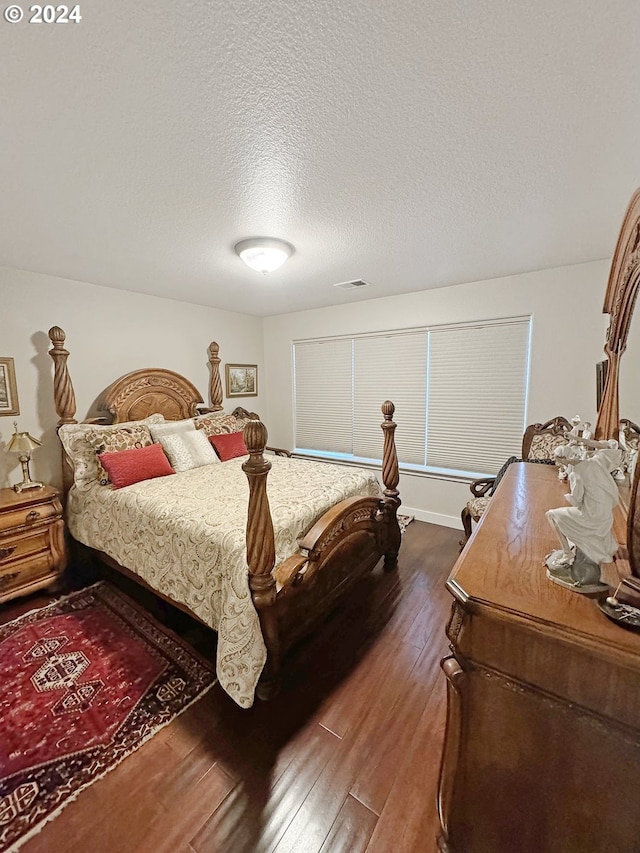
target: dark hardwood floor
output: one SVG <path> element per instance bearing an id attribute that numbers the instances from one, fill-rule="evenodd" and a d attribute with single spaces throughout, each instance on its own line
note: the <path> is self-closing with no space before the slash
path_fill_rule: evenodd
<path id="1" fill-rule="evenodd" d="M 414 522 L 404 533 L 398 574 L 384 575 L 380 569 L 362 583 L 359 594 L 337 611 L 320 634 L 299 646 L 288 659 L 281 693 L 269 703 L 258 702 L 248 711 L 235 706 L 218 685 L 109 774 L 86 789 L 62 813 L 20 849 L 28 853 L 271 853 L 432 853 L 437 832 L 436 789 L 444 727 L 445 680 L 438 663 L 448 649 L 444 632 L 451 600 L 443 584 L 457 556 L 460 531 Z M 176 611 L 147 598 L 143 602 L 207 655 L 215 655 L 215 635 Z M 47 602 L 47 596 L 34 596 L 3 607 L 0 622 Z M 119 578 L 118 584 L 128 592 L 133 589 Z"/>

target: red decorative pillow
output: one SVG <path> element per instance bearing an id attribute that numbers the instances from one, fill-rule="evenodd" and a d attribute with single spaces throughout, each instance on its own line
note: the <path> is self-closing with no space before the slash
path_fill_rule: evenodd
<path id="1" fill-rule="evenodd" d="M 216 452 L 222 462 L 241 456 L 248 455 L 248 451 L 245 444 L 242 432 L 229 433 L 209 436 L 209 440 Z"/>
<path id="2" fill-rule="evenodd" d="M 108 474 L 115 490 L 145 480 L 159 477 L 175 473 L 168 460 L 160 444 L 155 443 L 145 447 L 112 452 L 106 452 L 99 454 L 99 461 Z"/>

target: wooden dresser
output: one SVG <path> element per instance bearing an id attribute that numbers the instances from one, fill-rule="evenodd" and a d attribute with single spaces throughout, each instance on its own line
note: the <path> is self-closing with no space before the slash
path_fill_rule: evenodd
<path id="1" fill-rule="evenodd" d="M 64 522 L 62 518 L 62 507 L 57 491 L 49 486 L 18 493 L 12 489 L 0 489 L 0 603 L 45 587 L 53 587 L 66 566 L 67 556 L 64 535 Z"/>
<path id="2" fill-rule="evenodd" d="M 447 632 L 453 653 L 441 663 L 447 678 L 448 706 L 438 803 L 441 825 L 440 850 L 455 853 L 605 853 L 638 853 L 640 849 L 640 634 L 619 627 L 598 610 L 595 601 L 557 586 L 546 578 L 543 558 L 558 545 L 545 517 L 546 509 L 565 505 L 566 484 L 559 481 L 554 467 L 521 463 L 510 466 L 479 526 L 451 572 L 447 587 L 455 599 Z"/>

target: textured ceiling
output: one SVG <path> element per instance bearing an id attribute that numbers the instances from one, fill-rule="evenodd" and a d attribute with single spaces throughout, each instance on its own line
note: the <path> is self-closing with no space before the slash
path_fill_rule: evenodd
<path id="1" fill-rule="evenodd" d="M 38 24 L 18 23 L 0 21 L 2 194 L 0 264 L 257 315 L 336 304 L 610 257 L 627 200 L 640 181 L 640 30 L 636 0 L 475 0 L 392 0 L 172 1 L 86 0 L 80 24 Z M 264 276 L 247 269 L 233 253 L 234 242 L 250 236 L 278 236 L 293 243 L 297 252 L 281 271 Z M 358 277 L 373 283 L 361 291 L 336 290 L 331 285 Z"/>

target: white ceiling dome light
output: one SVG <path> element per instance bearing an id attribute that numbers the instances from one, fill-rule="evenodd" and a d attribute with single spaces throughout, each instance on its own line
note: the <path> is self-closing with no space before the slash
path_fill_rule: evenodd
<path id="1" fill-rule="evenodd" d="M 238 242 L 235 246 L 235 253 L 252 269 L 264 273 L 272 272 L 280 268 L 295 251 L 293 246 L 284 240 L 272 238 L 250 238 Z"/>

